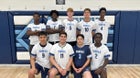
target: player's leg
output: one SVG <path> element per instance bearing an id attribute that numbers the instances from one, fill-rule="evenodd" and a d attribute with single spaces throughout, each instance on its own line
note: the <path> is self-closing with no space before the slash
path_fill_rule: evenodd
<path id="1" fill-rule="evenodd" d="M 41 78 L 47 78 L 48 73 L 49 69 L 47 68 L 43 68 L 42 66 L 41 73 Z"/>
<path id="2" fill-rule="evenodd" d="M 49 71 L 49 78 L 56 78 L 54 77 L 58 74 L 58 70 L 54 67 L 52 67 Z"/>
<path id="3" fill-rule="evenodd" d="M 92 78 L 92 76 L 90 72 L 91 71 L 85 71 L 83 74 L 83 78 Z"/>
<path id="4" fill-rule="evenodd" d="M 84 68 L 82 72 L 83 78 L 92 78 L 92 77 L 89 67 L 85 67 L 87 68 Z"/>
<path id="5" fill-rule="evenodd" d="M 92 78 L 99 78 L 98 75 L 98 74 L 93 73 L 96 71 L 92 70 L 91 71 Z"/>
<path id="6" fill-rule="evenodd" d="M 38 74 L 40 72 L 41 68 L 41 66 L 36 63 L 35 62 L 35 67 L 36 69 L 35 70 L 31 69 L 29 70 L 28 74 L 28 78 L 35 78 L 35 74 Z"/>
<path id="7" fill-rule="evenodd" d="M 100 73 L 101 78 L 107 78 L 107 72 L 105 68 L 101 73 L 101 75 Z"/>

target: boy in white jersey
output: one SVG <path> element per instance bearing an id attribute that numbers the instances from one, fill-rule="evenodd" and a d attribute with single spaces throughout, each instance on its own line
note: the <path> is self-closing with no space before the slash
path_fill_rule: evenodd
<path id="1" fill-rule="evenodd" d="M 46 31 L 46 26 L 42 23 L 40 23 L 39 18 L 40 20 L 40 16 L 39 13 L 35 12 L 33 15 L 34 23 L 29 24 L 27 27 L 27 35 L 29 36 L 30 44 L 29 51 L 31 54 L 31 51 L 34 45 L 38 43 L 39 43 L 38 36 L 37 36 L 40 31 Z"/>
<path id="2" fill-rule="evenodd" d="M 95 23 L 90 19 L 91 11 L 89 8 L 85 8 L 84 11 L 84 18 L 78 25 L 78 27 L 79 33 L 84 35 L 85 39 L 84 38 L 84 43 L 85 45 L 89 45 L 93 42 L 93 38 L 92 40 L 94 33 L 93 29 L 94 31 L 96 27 L 95 28 Z"/>
<path id="3" fill-rule="evenodd" d="M 74 53 L 72 46 L 70 44 L 66 43 L 67 35 L 65 32 L 61 32 L 59 35 L 59 39 L 60 39 L 59 43 L 54 44 L 50 52 L 50 61 L 53 66 L 50 70 L 49 77 L 50 78 L 56 78 L 54 77 L 58 74 L 60 74 L 60 78 L 67 78 L 69 71 L 71 66 Z"/>
<path id="4" fill-rule="evenodd" d="M 58 21 L 59 14 L 57 10 L 52 10 L 50 13 L 51 19 L 47 21 L 46 26 L 47 30 L 46 30 L 49 34 L 49 40 L 48 40 L 51 44 L 55 44 L 56 43 L 59 41 L 59 34 L 62 30 L 63 32 L 64 27 L 63 29 L 62 23 L 59 19 Z"/>
<path id="5" fill-rule="evenodd" d="M 101 78 L 107 78 L 107 75 L 106 68 L 105 68 L 108 63 L 108 59 L 110 55 L 109 52 L 109 51 L 106 45 L 102 44 L 101 42 L 102 38 L 102 34 L 100 33 L 96 33 L 94 36 L 95 43 L 94 43 L 90 45 L 90 49 L 92 54 L 91 69 L 91 71 L 93 78 L 98 78 L 98 76 L 99 74 Z"/>
<path id="6" fill-rule="evenodd" d="M 97 28 L 96 32 L 102 33 L 103 37 L 102 41 L 101 42 L 106 45 L 107 44 L 108 34 L 108 29 L 110 26 L 110 24 L 106 21 L 104 17 L 105 17 L 106 12 L 106 8 L 102 7 L 99 11 L 100 15 L 100 18 L 96 20 L 95 21 L 96 26 L 97 24 Z"/>
<path id="7" fill-rule="evenodd" d="M 74 12 L 72 8 L 68 8 L 67 10 L 67 14 L 68 18 L 63 21 L 63 24 L 65 28 L 65 32 L 67 33 L 67 41 L 70 45 L 74 46 L 76 43 L 76 36 L 77 26 L 78 22 L 73 18 Z"/>
<path id="8" fill-rule="evenodd" d="M 48 71 L 50 67 L 49 57 L 49 53 L 52 46 L 51 44 L 47 42 L 47 37 L 46 32 L 42 32 L 44 31 L 40 32 L 38 36 L 39 38 L 40 43 L 37 43 L 33 48 L 31 54 L 30 62 L 31 64 L 31 68 L 28 73 L 28 78 L 35 78 L 35 74 L 39 74 L 37 73 L 41 72 L 41 78 L 46 78 L 47 74 L 48 76 Z"/>

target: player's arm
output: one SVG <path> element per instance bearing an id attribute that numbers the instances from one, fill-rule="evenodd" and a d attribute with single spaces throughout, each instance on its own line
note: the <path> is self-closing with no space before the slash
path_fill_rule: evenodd
<path id="1" fill-rule="evenodd" d="M 83 66 L 82 65 L 82 70 L 87 66 L 88 66 L 91 60 L 90 58 L 87 58 L 87 60 Z"/>
<path id="2" fill-rule="evenodd" d="M 93 38 L 95 34 L 95 33 L 94 29 L 91 33 L 92 35 Z"/>
<path id="3" fill-rule="evenodd" d="M 62 69 L 57 63 L 55 60 L 54 56 L 52 55 L 50 55 L 49 59 L 51 64 L 55 66 L 59 71 L 60 73 L 62 70 Z"/>
<path id="4" fill-rule="evenodd" d="M 31 55 L 30 62 L 32 69 L 35 69 L 35 63 L 36 59 L 33 55 L 32 57 Z"/>
<path id="5" fill-rule="evenodd" d="M 59 33 L 65 30 L 64 29 L 65 27 L 63 25 L 59 25 L 59 28 L 57 29 L 53 29 L 54 33 Z"/>
<path id="6" fill-rule="evenodd" d="M 26 34 L 30 36 L 33 35 L 38 35 L 39 31 L 33 31 L 29 29 L 28 29 L 26 33 Z"/>
<path id="7" fill-rule="evenodd" d="M 72 62 L 72 67 L 75 71 L 76 68 L 73 61 Z"/>
<path id="8" fill-rule="evenodd" d="M 80 24 L 75 25 L 77 26 L 76 29 L 76 35 L 81 34 L 81 28 Z"/>
<path id="9" fill-rule="evenodd" d="M 72 64 L 73 59 L 72 55 L 69 59 L 69 60 L 66 66 L 66 70 L 69 71 Z"/>
<path id="10" fill-rule="evenodd" d="M 82 70 L 89 65 L 92 57 L 90 49 L 88 48 L 86 53 L 87 57 L 87 59 L 85 63 L 82 67 Z"/>

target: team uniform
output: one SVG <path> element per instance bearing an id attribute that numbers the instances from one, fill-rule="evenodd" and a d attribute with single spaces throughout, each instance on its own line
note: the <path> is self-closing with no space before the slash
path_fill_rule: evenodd
<path id="1" fill-rule="evenodd" d="M 47 74 L 48 74 L 48 70 L 50 69 L 49 54 L 50 50 L 51 50 L 52 46 L 50 43 L 46 43 L 48 44 L 44 47 L 41 46 L 40 43 L 37 43 L 33 48 L 31 53 L 31 57 L 37 58 L 36 59 L 36 61 L 35 66 L 39 73 L 40 72 L 41 72 L 41 76 L 42 78 L 46 78 Z"/>
<path id="2" fill-rule="evenodd" d="M 50 56 L 53 56 L 56 62 L 61 68 L 66 69 L 66 65 L 68 64 L 70 56 L 71 57 L 73 57 L 74 53 L 72 46 L 70 44 L 66 43 L 64 47 L 61 47 L 59 43 L 55 43 L 57 44 L 54 44 L 50 52 Z M 68 74 L 68 72 L 66 76 L 61 76 L 61 78 L 63 78 L 67 77 Z"/>
<path id="3" fill-rule="evenodd" d="M 76 46 L 73 47 L 74 51 L 75 55 L 74 53 L 75 56 L 73 58 L 74 66 L 77 68 L 81 68 L 86 62 L 88 58 L 91 58 L 91 53 L 89 48 L 90 47 L 85 45 L 82 47 L 81 48 L 76 45 Z M 88 66 L 84 68 L 81 73 L 76 73 L 73 69 L 74 77 L 75 78 L 82 78 L 82 74 L 86 71 L 90 71 L 89 68 L 89 66 Z"/>
<path id="4" fill-rule="evenodd" d="M 33 23 L 32 23 L 27 26 L 27 30 L 36 31 L 45 31 L 46 30 L 46 26 L 42 23 L 41 23 L 37 25 L 36 25 Z M 37 35 L 32 35 L 29 37 L 30 43 L 30 47 L 29 51 L 30 53 L 32 49 L 35 44 L 39 43 L 39 40 Z"/>
<path id="5" fill-rule="evenodd" d="M 97 25 L 96 28 L 97 26 L 96 33 L 100 32 L 98 33 L 102 33 L 103 37 L 102 41 L 100 41 L 104 44 L 107 44 L 108 34 L 108 30 L 110 26 L 110 24 L 109 23 L 105 21 L 101 21 L 98 19 L 99 20 L 95 20 L 95 24 Z"/>
<path id="6" fill-rule="evenodd" d="M 93 77 L 95 78 L 97 77 L 94 77 L 94 71 L 104 64 L 105 59 L 110 57 L 109 50 L 106 45 L 102 44 L 100 47 L 96 47 L 95 44 L 91 44 L 90 47 L 91 52 L 92 56 L 91 65 L 91 72 Z"/>
<path id="7" fill-rule="evenodd" d="M 94 32 L 92 31 L 96 29 L 95 24 L 93 21 L 85 22 L 83 19 L 80 23 L 79 21 L 78 28 L 78 29 L 81 33 L 82 34 L 83 34 L 85 38 L 84 41 L 85 46 L 86 45 L 90 45 L 93 41 L 92 32 Z"/>
<path id="8" fill-rule="evenodd" d="M 51 28 L 52 29 L 59 29 L 63 28 L 62 23 L 60 20 L 53 22 L 55 21 L 49 20 L 48 19 L 46 26 L 47 29 Z M 51 43 L 55 43 L 59 41 L 59 33 L 54 33 L 56 34 L 49 34 L 49 40 L 47 40 Z"/>
<path id="9" fill-rule="evenodd" d="M 66 18 L 63 22 L 64 28 L 65 26 L 65 31 L 67 34 L 67 42 L 72 45 L 72 46 L 76 44 L 76 34 L 77 26 L 78 22 L 76 20 L 70 21 L 67 19 Z"/>

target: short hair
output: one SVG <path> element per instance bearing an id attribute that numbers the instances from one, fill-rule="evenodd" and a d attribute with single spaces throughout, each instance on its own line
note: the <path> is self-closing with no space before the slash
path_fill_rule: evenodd
<path id="1" fill-rule="evenodd" d="M 67 38 L 67 33 L 64 31 L 60 32 L 59 35 L 60 37 L 62 34 L 66 35 Z"/>
<path id="2" fill-rule="evenodd" d="M 101 8 L 100 8 L 99 12 L 100 14 L 103 9 L 106 13 L 106 9 L 107 8 L 103 7 Z"/>
<path id="3" fill-rule="evenodd" d="M 51 10 L 50 15 L 51 17 L 54 12 L 57 16 L 59 16 L 59 12 L 56 10 Z"/>
<path id="4" fill-rule="evenodd" d="M 91 14 L 91 12 L 90 8 L 86 8 L 85 7 L 84 12 L 87 11 L 89 11 Z"/>
<path id="5" fill-rule="evenodd" d="M 40 14 L 38 12 L 34 12 L 33 15 L 38 15 L 40 18 Z"/>
<path id="6" fill-rule="evenodd" d="M 67 11 L 68 12 L 74 12 L 72 8 L 68 8 Z"/>
<path id="7" fill-rule="evenodd" d="M 94 37 L 95 39 L 95 36 L 100 35 L 102 39 L 102 33 L 99 33 L 99 32 L 95 34 Z"/>
<path id="8" fill-rule="evenodd" d="M 40 31 L 42 32 L 39 32 L 38 36 L 44 35 L 47 36 L 47 33 L 44 31 Z"/>
<path id="9" fill-rule="evenodd" d="M 76 37 L 76 38 L 81 37 L 84 39 L 84 35 L 82 34 L 78 34 Z"/>

